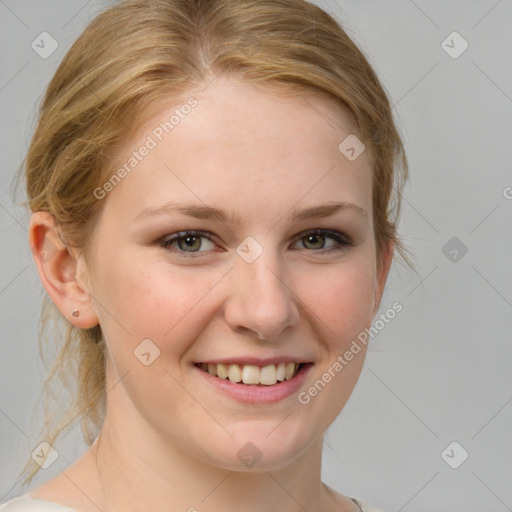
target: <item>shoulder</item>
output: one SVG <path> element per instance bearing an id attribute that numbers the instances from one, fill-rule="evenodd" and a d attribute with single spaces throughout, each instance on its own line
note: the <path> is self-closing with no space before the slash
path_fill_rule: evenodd
<path id="1" fill-rule="evenodd" d="M 352 498 L 353 501 L 360 507 L 361 511 L 362 512 L 384 512 L 381 510 L 376 508 L 369 504 L 362 502 L 359 500 Z"/>
<path id="2" fill-rule="evenodd" d="M 75 512 L 74 510 L 59 504 L 43 500 L 29 498 L 26 494 L 21 496 L 14 498 L 7 502 L 0 504 L 0 512 Z"/>

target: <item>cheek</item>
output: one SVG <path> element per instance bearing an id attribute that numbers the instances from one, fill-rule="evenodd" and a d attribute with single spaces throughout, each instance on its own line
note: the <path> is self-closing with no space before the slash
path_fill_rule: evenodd
<path id="1" fill-rule="evenodd" d="M 306 294 L 310 298 L 307 302 L 313 311 L 319 336 L 323 343 L 324 348 L 323 355 L 318 362 L 315 377 L 301 391 L 297 399 L 310 418 L 316 418 L 316 430 L 325 430 L 334 420 L 343 408 L 353 391 L 362 370 L 368 346 L 356 339 L 371 323 L 372 319 L 371 315 L 375 276 L 372 271 L 371 256 L 365 259 L 360 258 L 345 262 L 336 268 L 320 270 L 314 275 L 309 274 L 307 280 L 303 280 L 304 290 L 314 290 L 314 294 L 310 293 Z"/>
<path id="2" fill-rule="evenodd" d="M 325 333 L 331 344 L 338 345 L 345 344 L 348 339 L 350 340 L 371 323 L 371 315 L 374 290 L 374 274 L 371 270 L 371 265 L 362 259 L 352 261 L 326 270 L 326 266 L 314 272 L 308 272 L 307 276 L 300 277 L 302 290 L 301 297 L 313 312 L 316 319 L 316 323 Z"/>
<path id="3" fill-rule="evenodd" d="M 132 350 L 145 339 L 150 339 L 160 348 L 163 361 L 168 353 L 177 354 L 183 352 L 187 346 L 187 341 L 196 334 L 201 324 L 207 320 L 208 295 L 222 276 L 222 271 L 202 271 L 198 268 L 180 268 L 163 261 L 155 262 L 155 258 L 125 258 L 106 261 L 97 278 L 102 287 L 98 291 L 98 298 L 102 305 L 101 324 L 107 338 L 112 345 L 119 344 L 125 352 L 128 344 Z"/>

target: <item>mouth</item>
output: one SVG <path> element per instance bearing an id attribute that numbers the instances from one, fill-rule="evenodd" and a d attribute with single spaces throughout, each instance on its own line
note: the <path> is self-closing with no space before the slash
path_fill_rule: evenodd
<path id="1" fill-rule="evenodd" d="M 263 366 L 259 366 L 251 364 L 226 364 L 201 362 L 195 364 L 196 367 L 208 374 L 219 379 L 243 386 L 258 386 L 263 387 L 274 386 L 286 381 L 293 379 L 304 367 L 311 366 L 312 363 L 286 362 L 282 362 L 277 364 L 270 364 Z"/>

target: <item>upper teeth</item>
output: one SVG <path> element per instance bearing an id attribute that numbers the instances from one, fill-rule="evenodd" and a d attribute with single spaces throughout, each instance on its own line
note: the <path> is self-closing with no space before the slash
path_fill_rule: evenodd
<path id="1" fill-rule="evenodd" d="M 254 365 L 220 364 L 203 363 L 200 367 L 211 375 L 216 376 L 222 379 L 228 379 L 232 382 L 237 383 L 242 382 L 245 384 L 254 384 L 273 385 L 280 381 L 291 379 L 295 375 L 300 363 L 288 362 L 290 363 L 280 363 L 276 365 L 272 364 L 263 367 L 259 367 Z"/>

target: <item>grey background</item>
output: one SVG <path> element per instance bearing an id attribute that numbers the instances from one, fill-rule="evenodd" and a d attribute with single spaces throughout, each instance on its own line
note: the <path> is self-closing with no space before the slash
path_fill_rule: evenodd
<path id="1" fill-rule="evenodd" d="M 372 340 L 365 367 L 351 399 L 326 436 L 324 480 L 343 493 L 363 499 L 387 511 L 474 511 L 499 512 L 512 510 L 512 392 L 510 364 L 512 360 L 512 199 L 512 148 L 512 0 L 331 0 L 317 2 L 338 18 L 374 64 L 393 101 L 409 157 L 412 178 L 405 189 L 401 233 L 415 257 L 420 278 L 398 263 L 393 266 L 380 311 L 385 311 L 395 300 L 403 303 L 403 311 Z M 0 377 L 0 503 L 29 489 L 16 486 L 16 475 L 34 447 L 39 415 L 29 424 L 44 373 L 37 357 L 37 323 L 41 289 L 27 241 L 28 214 L 12 202 L 10 186 L 34 128 L 36 107 L 60 59 L 88 22 L 107 2 L 77 0 L 59 1 L 0 0 L 0 142 L 2 153 L 0 205 L 0 318 L 1 340 Z M 77 426 L 58 447 L 59 458 L 48 470 L 41 470 L 33 486 L 62 471 L 86 449 Z M 30 43 L 45 30 L 59 42 L 58 50 L 45 60 L 32 51 Z M 470 44 L 458 59 L 450 58 L 440 43 L 455 30 Z M 452 469 L 440 455 L 455 440 L 470 456 L 458 469 Z M 452 262 L 441 249 L 454 236 L 469 249 L 460 260 Z M 449 453 L 455 461 L 461 450 Z"/>

